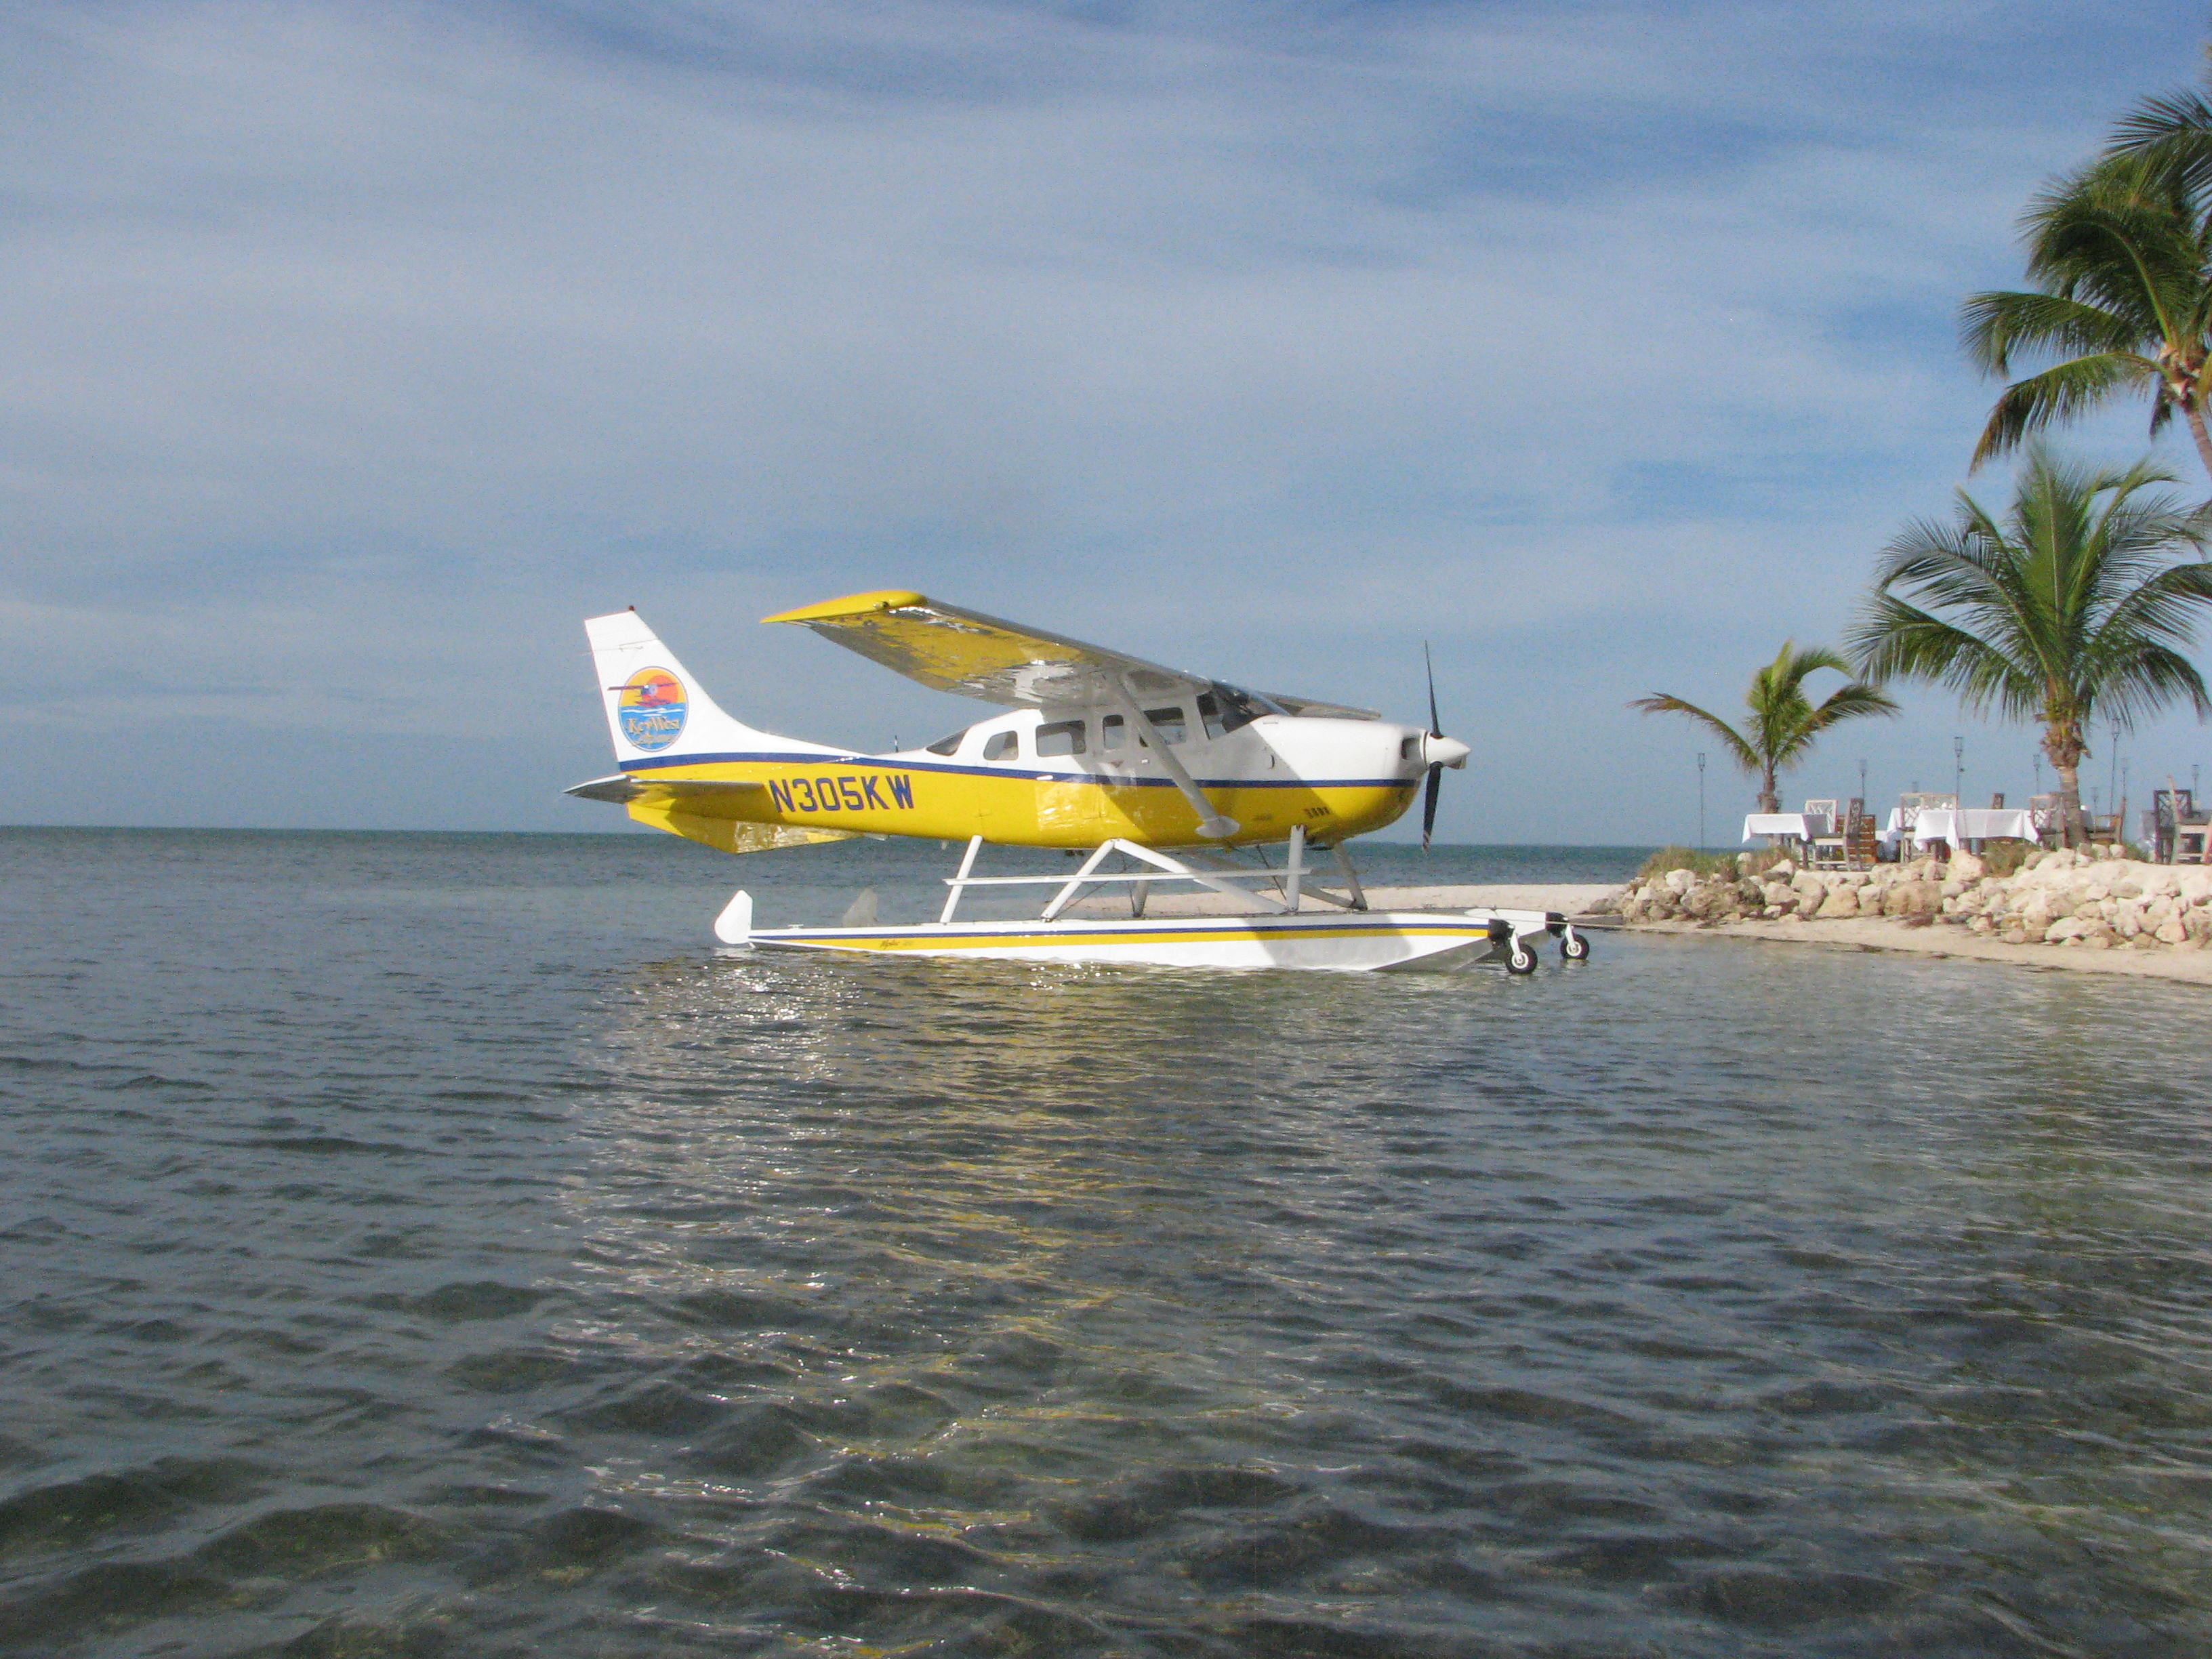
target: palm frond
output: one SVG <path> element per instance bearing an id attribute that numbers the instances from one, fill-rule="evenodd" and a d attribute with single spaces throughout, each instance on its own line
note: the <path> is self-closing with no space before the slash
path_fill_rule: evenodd
<path id="1" fill-rule="evenodd" d="M 1853 681 L 1832 694 L 1812 712 L 1812 730 L 1824 731 L 1844 720 L 1864 717 L 1888 717 L 1901 714 L 1900 706 L 1875 685 Z"/>
<path id="2" fill-rule="evenodd" d="M 2131 732 L 2138 720 L 2176 701 L 2189 701 L 2200 719 L 2212 715 L 2212 696 L 2195 665 L 2178 653 L 2162 646 L 2148 646 L 2132 654 L 2128 661 L 2106 672 L 2096 688 L 2095 708 L 2099 715 Z"/>
<path id="3" fill-rule="evenodd" d="M 2115 153 L 2134 156 L 2167 177 L 2175 186 L 2195 195 L 2212 191 L 2212 103 L 2202 94 L 2190 92 L 2145 98 L 2116 125 L 2109 148 Z"/>
<path id="4" fill-rule="evenodd" d="M 1628 706 L 1647 714 L 1670 713 L 1683 714 L 1706 726 L 1720 739 L 1741 769 L 1748 774 L 1760 771 L 1760 757 L 1753 747 L 1725 720 L 1706 710 L 1668 694 L 1655 694 L 1632 701 Z"/>
<path id="5" fill-rule="evenodd" d="M 1887 592 L 1876 595 L 1850 636 L 1863 673 L 1870 680 L 1899 678 L 1941 685 L 1954 691 L 1966 708 L 1977 711 L 1994 707 L 2014 717 L 2033 717 L 2041 706 L 2043 683 L 2033 663 L 2023 663 L 1993 643 Z"/>
<path id="6" fill-rule="evenodd" d="M 2157 364 L 2135 353 L 2111 352 L 2074 358 L 2036 375 L 2013 383 L 2001 394 L 1973 453 L 1971 465 L 1977 468 L 1990 459 L 2011 449 L 2051 422 L 2069 418 L 2097 406 L 2121 391 L 2158 382 Z"/>
<path id="7" fill-rule="evenodd" d="M 2131 319 L 2081 301 L 2045 293 L 1992 290 L 1971 295 L 1960 309 L 1962 340 L 1969 357 L 1989 374 L 2009 374 L 2012 358 L 2019 352 L 2038 350 L 2072 356 L 2134 351 L 2145 343 L 2142 329 Z"/>

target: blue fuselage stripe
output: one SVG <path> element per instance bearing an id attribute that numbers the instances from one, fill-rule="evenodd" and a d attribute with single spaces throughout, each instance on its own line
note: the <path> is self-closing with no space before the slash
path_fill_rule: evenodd
<path id="1" fill-rule="evenodd" d="M 776 752 L 728 752 L 653 757 L 619 763 L 623 772 L 639 772 L 677 767 L 732 763 L 755 763 L 809 767 L 872 767 L 889 771 L 914 772 L 1118 787 L 1176 787 L 1172 779 L 1152 777 L 1119 777 L 1085 772 L 1064 773 L 1017 769 L 915 762 L 904 758 Z M 1389 777 L 1344 779 L 1195 779 L 1201 787 L 1225 789 L 1304 789 L 1413 787 L 1419 779 Z"/>

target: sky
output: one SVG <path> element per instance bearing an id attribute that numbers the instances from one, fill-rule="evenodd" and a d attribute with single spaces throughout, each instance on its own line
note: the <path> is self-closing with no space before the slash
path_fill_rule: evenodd
<path id="1" fill-rule="evenodd" d="M 1960 298 L 2021 282 L 2015 221 L 2039 183 L 2088 156 L 2130 101 L 2196 79 L 2212 16 L 2197 0 L 483 0 L 21 4 L 0 14 L 0 823 L 375 829 L 611 830 L 617 812 L 558 793 L 611 768 L 580 621 L 634 604 L 723 707 L 770 731 L 870 749 L 933 738 L 989 711 L 923 690 L 764 614 L 857 590 L 904 587 L 1226 679 L 1419 718 L 1422 642 L 1432 645 L 1445 726 L 1476 752 L 1447 788 L 1439 836 L 1452 842 L 1640 844 L 1696 838 L 1700 750 L 1710 842 L 1729 842 L 1753 790 L 1692 727 L 1626 708 L 1653 690 L 1726 709 L 1783 641 L 1838 642 L 1885 542 L 1967 489 L 2002 503 L 2009 469 L 1966 467 L 1992 394 L 1956 348 Z M 1903 719 L 1838 729 L 1784 786 L 1792 798 L 1951 787 L 1961 738 L 1968 795 L 2034 787 L 2034 736 L 1914 690 Z M 2149 723 L 2120 745 L 2133 796 L 2212 759 L 2212 732 L 2185 712 Z M 2154 447 L 2134 407 L 2069 431 L 2069 453 L 2126 462 Z M 2196 500 L 2208 484 L 2180 444 L 2154 446 Z M 2112 782 L 2101 733 L 2084 784 Z"/>

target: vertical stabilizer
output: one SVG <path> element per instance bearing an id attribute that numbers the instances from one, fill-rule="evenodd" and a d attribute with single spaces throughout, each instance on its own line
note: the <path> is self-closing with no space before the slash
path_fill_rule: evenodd
<path id="1" fill-rule="evenodd" d="M 812 749 L 751 728 L 723 712 L 633 610 L 588 619 L 585 624 L 616 756 L 625 769 L 693 757 L 777 749 Z"/>

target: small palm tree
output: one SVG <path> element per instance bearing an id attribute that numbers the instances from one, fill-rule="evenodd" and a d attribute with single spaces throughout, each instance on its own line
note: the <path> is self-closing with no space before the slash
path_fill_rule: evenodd
<path id="1" fill-rule="evenodd" d="M 1948 685 L 1966 707 L 2041 723 L 2044 750 L 2058 775 L 2066 841 L 2085 841 L 2077 773 L 2093 717 L 2130 729 L 2136 719 L 2185 697 L 2203 717 L 2212 707 L 2199 672 L 2175 648 L 2189 644 L 2195 608 L 2212 601 L 2212 567 L 2203 557 L 2212 537 L 2212 507 L 2185 511 L 2169 495 L 2144 494 L 2151 485 L 2176 481 L 2146 461 L 2121 472 L 2065 465 L 2039 450 L 2029 454 L 2010 513 L 2002 523 L 1961 490 L 1955 522 L 1914 524 L 1889 545 L 1878 568 L 1875 596 L 1849 642 L 1863 673 Z"/>
<path id="2" fill-rule="evenodd" d="M 2205 415 L 2212 382 L 2212 198 L 2189 170 L 2144 153 L 2117 153 L 2052 185 L 2025 216 L 2029 276 L 2041 290 L 1986 292 L 1972 295 L 1961 309 L 1962 331 L 1968 355 L 1990 374 L 2008 375 L 2021 354 L 2059 355 L 2062 362 L 2006 386 L 1973 453 L 1977 467 L 2054 422 L 2069 419 L 2120 396 L 2150 394 L 2154 435 L 2178 414 L 2185 422 L 2207 472 L 2212 472 L 2212 441 Z"/>
<path id="3" fill-rule="evenodd" d="M 1804 693 L 1803 682 L 1814 672 L 1830 668 L 1850 676 L 1852 665 L 1836 652 L 1824 647 L 1797 649 L 1787 641 L 1774 660 L 1755 672 L 1746 701 L 1750 717 L 1742 733 L 1717 715 L 1669 694 L 1654 694 L 1628 705 L 1646 713 L 1674 713 L 1689 716 L 1713 732 L 1744 773 L 1761 778 L 1758 810 L 1767 814 L 1778 811 L 1778 775 L 1803 757 L 1818 734 L 1847 718 L 1898 713 L 1897 705 L 1872 685 L 1852 681 L 1815 706 Z"/>

